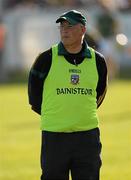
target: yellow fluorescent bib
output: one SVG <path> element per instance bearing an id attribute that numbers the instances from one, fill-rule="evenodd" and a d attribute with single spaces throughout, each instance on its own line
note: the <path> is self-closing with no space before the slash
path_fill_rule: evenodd
<path id="1" fill-rule="evenodd" d="M 96 100 L 96 90 L 98 79 L 98 75 L 96 65 L 95 56 L 95 52 L 91 47 L 90 50 L 93 57 L 89 59 L 85 58 L 82 63 L 77 66 L 71 64 L 65 60 L 64 56 L 58 56 L 58 45 L 52 46 L 52 64 L 48 75 L 44 83 L 43 94 L 43 98 L 41 110 L 41 129 L 54 132 L 67 132 L 84 131 L 98 127 L 98 118 L 96 112 L 97 107 Z"/>

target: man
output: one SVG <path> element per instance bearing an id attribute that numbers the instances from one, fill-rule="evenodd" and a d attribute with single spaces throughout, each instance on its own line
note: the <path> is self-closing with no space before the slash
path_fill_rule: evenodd
<path id="1" fill-rule="evenodd" d="M 29 102 L 31 105 L 33 110 L 41 115 L 42 144 L 41 153 L 41 163 L 42 173 L 41 180 L 48 180 L 52 179 L 59 180 L 69 180 L 69 170 L 71 173 L 72 180 L 82 179 L 91 180 L 99 180 L 99 173 L 101 165 L 101 161 L 100 157 L 101 147 L 98 124 L 98 119 L 96 111 L 104 99 L 106 88 L 107 70 L 105 61 L 103 56 L 89 47 L 83 39 L 86 31 L 86 18 L 79 12 L 75 10 L 72 10 L 61 15 L 56 21 L 56 23 L 60 23 L 60 27 L 61 43 L 52 46 L 52 48 L 39 55 L 31 69 L 29 77 L 29 85 L 28 89 L 29 97 Z"/>

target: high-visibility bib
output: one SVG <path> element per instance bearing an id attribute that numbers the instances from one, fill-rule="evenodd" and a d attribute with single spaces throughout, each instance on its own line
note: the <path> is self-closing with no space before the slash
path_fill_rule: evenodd
<path id="1" fill-rule="evenodd" d="M 41 110 L 41 129 L 44 130 L 54 132 L 69 132 L 84 131 L 92 129 L 98 127 L 98 119 L 96 111 L 97 110 L 96 95 L 96 89 L 98 81 L 98 74 L 96 65 L 95 54 L 94 50 L 90 47 L 92 58 L 85 58 L 82 63 L 78 65 L 74 65 L 70 63 L 62 56 L 58 56 L 58 45 L 52 46 L 52 62 L 50 70 L 46 79 L 44 83 L 43 92 L 43 98 Z"/>

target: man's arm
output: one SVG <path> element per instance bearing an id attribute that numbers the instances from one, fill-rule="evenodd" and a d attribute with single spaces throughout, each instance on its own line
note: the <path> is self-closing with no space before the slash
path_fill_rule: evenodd
<path id="1" fill-rule="evenodd" d="M 51 66 L 52 57 L 52 53 L 51 49 L 48 50 L 40 54 L 36 59 L 32 67 L 31 68 L 29 75 L 28 84 L 28 92 L 29 104 L 31 105 L 32 111 L 33 109 L 36 113 L 41 114 L 41 108 L 42 98 L 44 82 L 47 76 Z"/>
<path id="2" fill-rule="evenodd" d="M 107 67 L 104 56 L 97 52 L 96 53 L 96 64 L 98 72 L 98 75 L 99 77 L 96 92 L 97 90 L 97 108 L 101 105 L 105 97 L 107 89 Z"/>

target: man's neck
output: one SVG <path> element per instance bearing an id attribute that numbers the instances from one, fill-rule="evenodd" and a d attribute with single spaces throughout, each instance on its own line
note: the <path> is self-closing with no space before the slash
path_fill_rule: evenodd
<path id="1" fill-rule="evenodd" d="M 82 44 L 78 44 L 80 45 L 75 46 L 77 45 L 72 45 L 68 46 L 64 45 L 65 49 L 70 53 L 72 54 L 76 54 L 80 52 L 82 48 Z"/>

